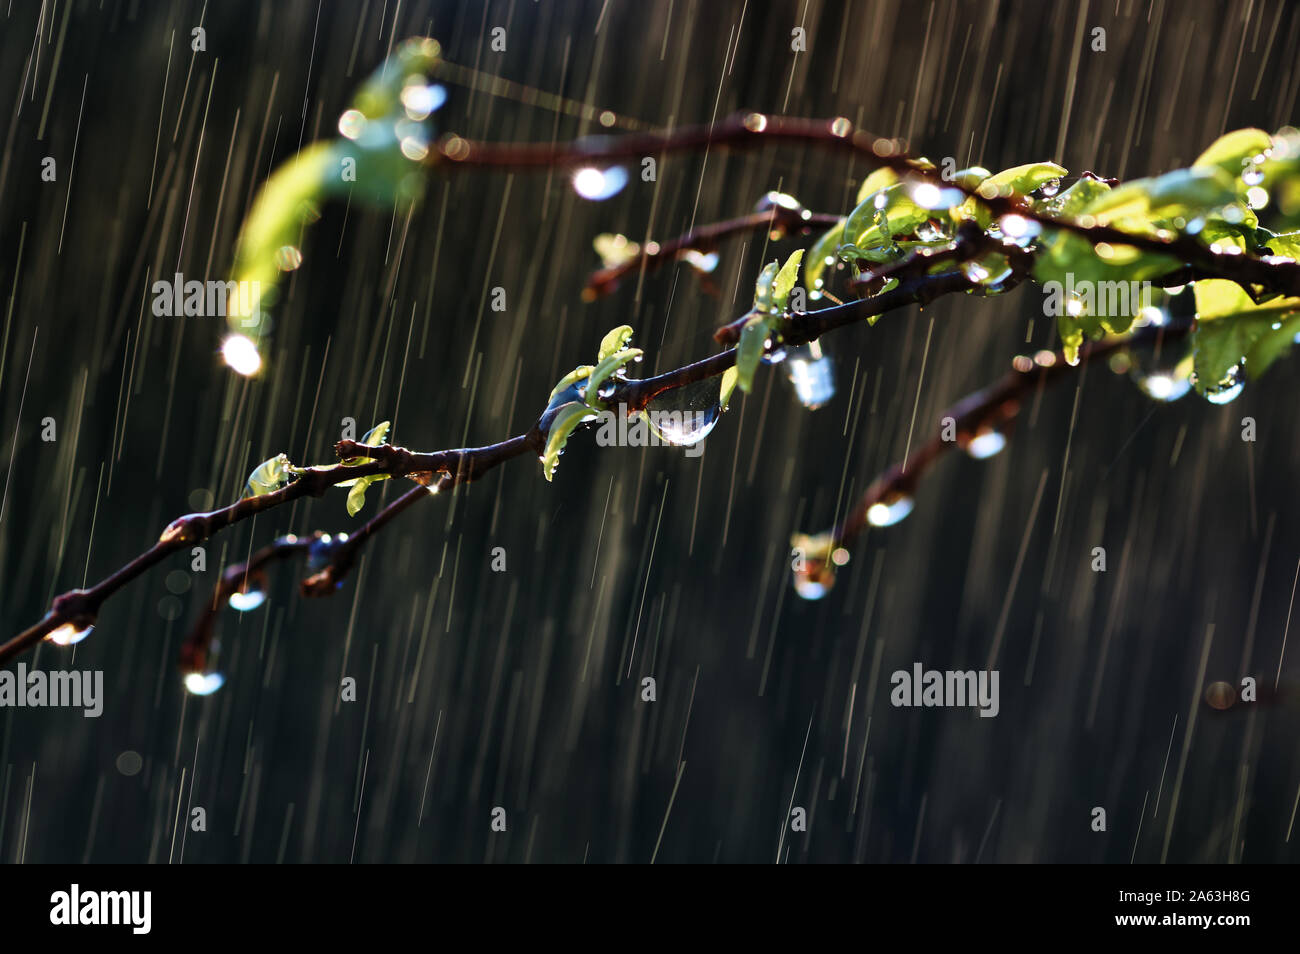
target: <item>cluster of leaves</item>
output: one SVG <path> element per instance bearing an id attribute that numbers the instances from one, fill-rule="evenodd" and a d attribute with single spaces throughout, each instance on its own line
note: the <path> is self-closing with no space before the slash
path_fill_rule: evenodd
<path id="1" fill-rule="evenodd" d="M 244 497 L 261 496 L 281 489 L 306 470 L 293 464 L 285 454 L 281 453 L 259 464 L 249 476 L 243 493 Z M 366 490 L 373 482 L 390 479 L 389 474 L 374 474 L 339 482 L 334 486 L 350 488 L 346 503 L 348 514 L 355 517 L 364 506 Z M 377 425 L 365 434 L 360 443 L 370 447 L 378 446 L 384 443 L 391 425 L 388 420 Z M 345 466 L 353 466 L 370 462 L 372 458 L 358 457 L 347 459 L 321 469 L 327 470 Z"/>
<path id="2" fill-rule="evenodd" d="M 547 441 L 542 458 L 543 473 L 547 481 L 551 481 L 568 438 L 578 426 L 592 420 L 608 407 L 600 395 L 608 383 L 625 378 L 627 364 L 642 358 L 643 349 L 626 347 L 633 334 L 632 326 L 623 325 L 611 330 L 602 338 L 595 365 L 579 365 L 562 378 L 551 391 L 546 414 L 550 419 Z"/>
<path id="3" fill-rule="evenodd" d="M 944 188 L 932 177 L 903 180 L 891 169 L 879 169 L 864 179 L 852 211 L 810 245 L 804 278 L 812 299 L 822 298 L 828 271 L 843 264 L 856 271 L 895 261 L 917 249 L 946 247 L 962 221 L 975 221 L 991 238 L 1033 253 L 1032 280 L 1059 288 L 1114 288 L 1114 283 L 1154 283 L 1184 265 L 1177 257 L 1121 244 L 1095 243 L 1077 232 L 1051 227 L 1050 219 L 1085 227 L 1108 226 L 1137 236 L 1192 240 L 1217 253 L 1276 261 L 1300 259 L 1300 132 L 1288 128 L 1273 136 L 1259 129 L 1241 129 L 1219 138 L 1187 168 L 1114 186 L 1088 174 L 1061 189 L 1068 170 L 1052 162 L 1031 163 L 994 173 L 977 166 L 943 177 L 958 188 Z M 1190 345 L 1194 353 L 1193 380 L 1203 394 L 1232 385 L 1244 370 L 1256 378 L 1290 347 L 1300 329 L 1300 300 L 1223 279 L 1202 279 L 1194 284 L 1198 325 Z M 1084 340 L 1128 332 L 1147 298 L 1121 295 L 1118 310 L 1069 295 L 1058 310 L 1058 330 L 1068 358 L 1074 361 Z M 1004 290 L 1012 269 L 1007 255 L 994 251 L 963 266 L 976 292 L 989 295 Z M 1033 212 L 1035 219 L 995 220 L 980 199 L 1015 196 Z M 894 287 L 893 279 L 869 290 L 876 295 Z M 934 164 L 919 159 L 917 167 L 933 172 Z M 1259 222 L 1263 209 L 1270 217 L 1270 229 Z M 773 284 L 766 269 L 757 285 Z"/>

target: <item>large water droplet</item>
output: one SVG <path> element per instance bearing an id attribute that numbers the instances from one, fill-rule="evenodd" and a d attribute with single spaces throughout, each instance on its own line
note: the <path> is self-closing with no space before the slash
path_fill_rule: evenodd
<path id="1" fill-rule="evenodd" d="M 786 363 L 786 374 L 800 403 L 810 409 L 816 409 L 827 403 L 835 395 L 835 387 L 832 363 L 817 341 L 790 350 Z"/>
<path id="2" fill-rule="evenodd" d="M 224 676 L 218 672 L 203 673 L 192 672 L 185 675 L 184 684 L 187 691 L 194 695 L 205 696 L 213 694 L 224 685 Z"/>
<path id="3" fill-rule="evenodd" d="M 623 167 L 616 166 L 605 169 L 590 167 L 582 167 L 573 174 L 572 183 L 577 194 L 584 198 L 595 201 L 605 200 L 619 193 L 628 181 L 628 173 Z"/>
<path id="4" fill-rule="evenodd" d="M 689 384 L 664 393 L 651 400 L 642 413 L 650 428 L 661 441 L 676 446 L 691 446 L 705 439 L 715 427 L 721 415 L 720 394 L 721 383 L 717 377 Z"/>
<path id="5" fill-rule="evenodd" d="M 46 636 L 45 640 L 60 646 L 67 646 L 74 645 L 89 636 L 94 628 L 93 624 L 80 627 L 72 622 L 67 622 L 58 627 Z"/>
<path id="6" fill-rule="evenodd" d="M 898 523 L 911 513 L 914 506 L 914 500 L 910 496 L 900 493 L 894 493 L 872 505 L 867 512 L 867 521 L 872 525 L 878 527 L 887 527 Z"/>

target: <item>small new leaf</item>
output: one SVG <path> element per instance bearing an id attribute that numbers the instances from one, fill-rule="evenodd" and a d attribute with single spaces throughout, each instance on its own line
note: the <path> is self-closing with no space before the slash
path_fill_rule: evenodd
<path id="1" fill-rule="evenodd" d="M 581 402 L 571 402 L 561 407 L 551 422 L 542 463 L 544 476 L 547 481 L 552 481 L 559 457 L 570 435 L 591 413 L 591 409 Z"/>
<path id="2" fill-rule="evenodd" d="M 599 397 L 599 389 L 605 382 L 627 364 L 644 354 L 641 348 L 619 350 L 604 357 L 591 373 L 585 388 L 585 399 L 588 406 L 597 410 L 603 410 L 604 406 Z"/>
<path id="3" fill-rule="evenodd" d="M 805 251 L 800 249 L 790 255 L 776 276 L 773 285 L 772 298 L 774 310 L 779 314 L 784 313 L 791 293 L 797 281 L 799 268 Z"/>
<path id="4" fill-rule="evenodd" d="M 735 367 L 737 374 L 736 384 L 746 393 L 751 392 L 753 377 L 764 351 L 770 328 L 769 323 L 771 315 L 755 314 L 743 325 L 737 350 L 737 358 Z"/>
<path id="5" fill-rule="evenodd" d="M 738 382 L 738 369 L 734 366 L 727 369 L 722 376 L 720 394 L 720 404 L 724 411 L 728 408 L 730 398 Z"/>
<path id="6" fill-rule="evenodd" d="M 589 377 L 594 369 L 592 365 L 584 365 L 575 368 L 561 379 L 554 387 L 548 399 L 548 404 L 556 399 L 560 394 L 569 389 L 578 382 Z"/>
<path id="7" fill-rule="evenodd" d="M 624 325 L 613 329 L 605 335 L 599 347 L 597 363 L 603 362 L 607 358 L 623 349 L 633 334 L 633 327 Z"/>
<path id="8" fill-rule="evenodd" d="M 366 489 L 371 484 L 379 480 L 390 479 L 388 474 L 370 475 L 336 485 L 351 487 L 346 503 L 346 508 L 350 516 L 355 516 L 364 506 Z M 366 433 L 361 442 L 368 446 L 377 446 L 383 443 L 390 427 L 390 421 L 384 421 Z M 357 464 L 366 463 L 373 459 L 361 457 L 347 460 L 346 464 Z"/>
<path id="9" fill-rule="evenodd" d="M 278 490 L 288 482 L 290 462 L 286 455 L 282 453 L 259 464 L 250 475 L 247 481 L 243 496 L 248 497 L 260 496 Z"/>

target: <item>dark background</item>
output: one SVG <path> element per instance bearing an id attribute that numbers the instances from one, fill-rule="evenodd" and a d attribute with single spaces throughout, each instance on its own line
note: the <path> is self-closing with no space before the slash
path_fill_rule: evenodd
<path id="1" fill-rule="evenodd" d="M 186 697 L 174 659 L 221 567 L 282 532 L 352 529 L 401 488 L 377 483 L 361 518 L 346 516 L 342 491 L 250 521 L 210 541 L 204 575 L 177 556 L 115 597 L 76 651 L 43 646 L 28 665 L 105 670 L 104 717 L 54 709 L 0 711 L 0 857 L 7 861 L 1074 861 L 1294 860 L 1300 836 L 1287 841 L 1300 775 L 1294 646 L 1277 697 L 1220 714 L 1199 701 L 1205 684 L 1250 675 L 1272 690 L 1298 561 L 1296 365 L 1284 361 L 1230 405 L 1150 403 L 1131 382 L 1095 365 L 1032 400 L 1006 452 L 986 463 L 951 454 L 924 481 L 909 519 L 861 538 L 827 598 L 806 603 L 789 586 L 789 533 L 824 528 L 876 474 L 903 455 L 920 380 L 915 439 L 931 434 L 946 406 L 1001 374 L 1013 355 L 1056 345 L 1033 288 L 1004 297 L 946 299 L 828 337 L 841 390 L 824 410 L 803 411 L 775 369 L 732 406 L 696 460 L 670 448 L 598 448 L 589 435 L 575 438 L 552 485 L 524 458 L 451 498 L 420 504 L 376 540 L 344 589 L 326 601 L 298 599 L 299 564 L 282 566 L 263 610 L 222 616 L 224 688 L 209 698 Z M 223 277 L 242 215 L 269 169 L 333 127 L 356 84 L 382 60 L 392 39 L 428 32 L 453 61 L 652 124 L 704 122 L 742 108 L 850 119 L 930 155 L 999 168 L 1041 158 L 1126 178 L 1186 165 L 1222 130 L 1255 123 L 1272 130 L 1296 118 L 1300 11 L 1284 2 L 1196 3 L 733 2 L 118 2 L 13 2 L 0 15 L 0 283 L 4 320 L 0 376 L 0 621 L 5 639 L 41 616 L 52 594 L 101 578 L 149 545 L 172 516 L 236 498 L 251 467 L 282 449 L 299 462 L 327 462 L 343 417 L 396 420 L 395 441 L 421 450 L 492 442 L 529 426 L 559 375 L 590 358 L 607 328 L 632 323 L 649 373 L 711 353 L 711 329 L 743 312 L 761 263 L 796 246 L 751 237 L 725 248 L 713 298 L 686 269 L 659 272 L 593 305 L 579 299 L 599 231 L 666 238 L 691 224 L 742 214 L 777 186 L 822 211 L 846 210 L 864 170 L 841 155 L 796 148 L 672 158 L 604 204 L 579 200 L 560 173 L 431 175 L 427 201 L 409 217 L 331 205 L 309 236 L 277 318 L 267 374 L 249 385 L 218 364 L 221 319 L 152 317 L 146 276 Z M 1001 623 L 1001 714 L 892 708 L 888 675 L 898 668 L 983 669 Z M 524 141 L 596 131 L 591 123 L 454 86 L 438 125 L 472 137 Z M 791 804 L 807 809 L 810 830 L 781 836 Z M 335 704 L 343 675 L 357 679 L 358 702 Z M 207 832 L 186 832 L 190 807 L 206 808 Z M 508 832 L 489 832 L 491 807 L 507 808 Z M 791 27 L 806 27 L 808 53 L 790 52 Z M 191 54 L 190 29 L 203 23 L 208 51 Z M 508 291 L 504 315 L 486 307 L 494 285 Z M 1258 443 L 1240 440 L 1241 417 L 1257 419 Z M 1107 548 L 1108 573 L 1089 570 L 1094 546 Z M 57 157 L 58 182 L 39 180 L 45 155 Z M 118 770 L 124 752 L 144 757 L 138 775 Z M 639 701 L 645 675 L 657 679 L 658 702 Z M 39 440 L 44 416 L 57 419 L 58 442 Z M 1108 831 L 1090 830 L 1093 806 L 1107 808 Z M 507 28 L 506 53 L 487 45 L 494 26 Z M 507 572 L 489 571 L 495 546 L 507 549 Z M 1106 29 L 1105 53 L 1090 48 L 1094 25 Z"/>

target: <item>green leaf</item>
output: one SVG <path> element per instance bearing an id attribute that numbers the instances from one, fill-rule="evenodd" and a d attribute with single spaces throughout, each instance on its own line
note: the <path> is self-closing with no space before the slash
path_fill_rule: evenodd
<path id="1" fill-rule="evenodd" d="M 588 406 L 600 410 L 604 410 L 604 405 L 599 396 L 599 390 L 606 380 L 627 364 L 644 354 L 641 348 L 621 350 L 604 357 L 591 373 L 585 388 L 585 399 Z"/>
<path id="2" fill-rule="evenodd" d="M 1193 168 L 1216 167 L 1233 176 L 1239 176 L 1243 167 L 1243 161 L 1263 153 L 1272 147 L 1272 137 L 1263 130 L 1255 128 L 1243 128 L 1224 134 L 1206 149 L 1193 163 Z"/>
<path id="3" fill-rule="evenodd" d="M 1069 187 L 1043 203 L 1043 209 L 1056 218 L 1073 219 L 1091 203 L 1110 190 L 1110 185 L 1095 179 L 1081 178 Z"/>
<path id="4" fill-rule="evenodd" d="M 371 484 L 377 481 L 391 479 L 389 474 L 378 474 L 376 475 L 369 475 L 358 479 L 352 483 L 346 502 L 346 508 L 349 516 L 355 516 L 364 506 L 366 489 Z"/>
<path id="5" fill-rule="evenodd" d="M 1157 225 L 1171 224 L 1174 218 L 1190 219 L 1211 214 L 1238 200 L 1229 177 L 1217 168 L 1179 169 L 1157 177 L 1134 180 L 1111 190 L 1087 205 L 1081 213 L 1093 216 L 1097 224 L 1115 226 L 1131 232 L 1151 233 Z"/>
<path id="6" fill-rule="evenodd" d="M 982 181 L 977 190 L 978 194 L 984 198 L 1005 197 L 1013 194 L 1026 195 L 1048 182 L 1065 176 L 1069 172 L 1063 167 L 1053 162 L 1036 162 L 1013 167 L 992 175 Z"/>
<path id="7" fill-rule="evenodd" d="M 341 482 L 335 486 L 351 487 L 346 502 L 346 508 L 349 515 L 354 516 L 363 508 L 366 490 L 370 484 L 380 480 L 389 479 L 390 475 L 384 474 L 376 474 Z M 383 443 L 391 425 L 389 421 L 384 421 L 366 433 L 360 443 L 369 446 L 379 446 Z M 361 457 L 346 460 L 345 463 L 352 465 L 371 462 L 372 458 Z"/>
<path id="8" fill-rule="evenodd" d="M 384 421 L 367 432 L 359 443 L 369 446 L 378 446 L 383 443 L 390 427 L 390 421 Z M 359 457 L 342 460 L 344 465 L 354 465 L 369 462 L 372 458 Z M 355 485 L 358 481 L 367 478 L 359 478 L 337 483 L 336 487 L 350 487 Z"/>
<path id="9" fill-rule="evenodd" d="M 790 294 L 796 284 L 799 268 L 803 258 L 804 250 L 800 249 L 791 254 L 776 276 L 773 285 L 773 305 L 776 312 L 780 314 L 785 312 Z"/>
<path id="10" fill-rule="evenodd" d="M 243 497 L 259 496 L 276 491 L 288 483 L 290 462 L 286 455 L 282 453 L 263 462 L 251 473 L 247 481 Z"/>
<path id="11" fill-rule="evenodd" d="M 773 312 L 773 287 L 779 268 L 778 263 L 774 261 L 765 266 L 756 283 L 753 310 L 764 314 Z"/>
<path id="12" fill-rule="evenodd" d="M 552 402 L 563 392 L 569 389 L 579 381 L 589 377 L 595 366 L 590 365 L 584 365 L 575 368 L 563 377 L 554 387 L 548 399 L 548 404 Z"/>
<path id="13" fill-rule="evenodd" d="M 738 382 L 739 374 L 737 367 L 733 366 L 725 371 L 722 377 L 720 395 L 720 405 L 724 411 L 728 408 L 730 398 Z"/>
<path id="14" fill-rule="evenodd" d="M 1247 373 L 1253 378 L 1261 376 L 1272 363 L 1288 351 L 1300 326 L 1300 298 L 1278 298 L 1258 306 L 1237 283 L 1220 279 L 1198 280 L 1194 286 L 1197 310 L 1197 327 L 1193 336 L 1197 390 L 1203 393 L 1225 379 L 1244 360 Z"/>
<path id="15" fill-rule="evenodd" d="M 770 316 L 763 314 L 755 314 L 743 326 L 737 350 L 736 370 L 737 374 L 737 383 L 741 389 L 747 393 L 751 391 L 754 374 L 764 352 L 770 329 Z"/>
<path id="16" fill-rule="evenodd" d="M 808 284 L 810 294 L 818 294 L 825 285 L 823 274 L 828 265 L 834 264 L 836 250 L 842 241 L 847 221 L 846 217 L 819 238 L 809 249 L 808 261 L 805 267 L 805 279 Z"/>
<path id="17" fill-rule="evenodd" d="M 865 178 L 860 187 L 854 205 L 861 205 L 869 196 L 899 182 L 898 176 L 891 168 L 882 167 L 873 171 Z"/>
<path id="18" fill-rule="evenodd" d="M 624 325 L 613 329 L 604 336 L 600 345 L 598 353 L 598 364 L 622 349 L 634 334 L 632 326 Z"/>
<path id="19" fill-rule="evenodd" d="M 844 229 L 844 242 L 865 252 L 894 245 L 893 238 L 911 236 L 919 226 L 930 218 L 932 213 L 918 205 L 909 197 L 901 183 L 886 188 L 866 198 L 850 213 Z M 882 229 L 880 223 L 882 218 L 886 227 Z"/>
<path id="20" fill-rule="evenodd" d="M 562 406 L 551 421 L 542 464 L 544 476 L 547 481 L 552 481 L 559 457 L 571 433 L 581 424 L 583 420 L 591 415 L 591 409 L 581 402 L 571 402 Z"/>

